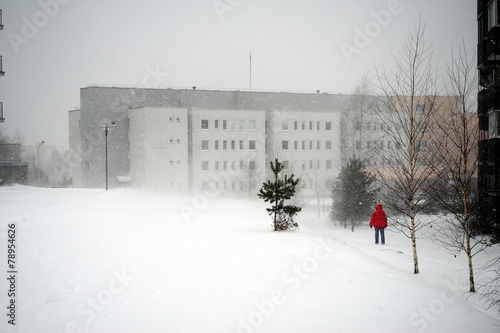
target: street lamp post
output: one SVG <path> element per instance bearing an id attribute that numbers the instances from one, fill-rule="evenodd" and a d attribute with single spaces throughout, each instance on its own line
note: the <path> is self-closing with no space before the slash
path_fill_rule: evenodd
<path id="1" fill-rule="evenodd" d="M 112 121 L 111 124 L 105 123 L 100 126 L 103 128 L 104 128 L 105 138 L 105 178 L 106 184 L 105 183 L 106 192 L 108 189 L 108 136 L 109 128 L 114 127 L 116 127 L 116 125 L 115 121 Z"/>
<path id="2" fill-rule="evenodd" d="M 41 145 L 45 143 L 43 140 L 42 140 L 38 146 L 37 149 L 37 183 L 38 187 L 40 185 L 39 170 L 39 150 Z"/>

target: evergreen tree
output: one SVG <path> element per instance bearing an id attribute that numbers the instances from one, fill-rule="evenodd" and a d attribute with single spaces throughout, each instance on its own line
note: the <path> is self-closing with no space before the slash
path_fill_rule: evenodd
<path id="1" fill-rule="evenodd" d="M 291 199 L 295 194 L 299 179 L 295 179 L 294 173 L 289 176 L 285 175 L 283 179 L 280 179 L 280 172 L 284 170 L 284 165 L 276 159 L 274 162 L 270 162 L 270 166 L 274 176 L 274 180 L 269 180 L 264 182 L 257 196 L 267 202 L 271 202 L 272 207 L 266 209 L 273 220 L 274 231 L 292 230 L 298 228 L 298 224 L 293 220 L 296 214 L 301 211 L 300 207 L 293 205 L 285 205 L 285 200 Z"/>
<path id="2" fill-rule="evenodd" d="M 345 228 L 350 222 L 352 230 L 364 220 L 369 217 L 373 207 L 374 199 L 378 189 L 373 188 L 373 184 L 376 179 L 375 176 L 366 171 L 364 162 L 356 158 L 351 158 L 346 165 L 342 167 L 341 171 L 332 189 L 332 196 L 333 200 L 332 209 L 330 213 L 330 220 L 343 222 Z"/>

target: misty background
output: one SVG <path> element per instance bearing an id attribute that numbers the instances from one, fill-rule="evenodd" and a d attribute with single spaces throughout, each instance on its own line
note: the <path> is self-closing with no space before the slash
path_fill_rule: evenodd
<path id="1" fill-rule="evenodd" d="M 452 47 L 458 48 L 463 42 L 471 54 L 476 50 L 477 39 L 476 2 L 464 0 L 338 0 L 272 0 L 150 0 L 141 2 L 129 0 L 27 0 L 21 1 L 1 0 L 4 30 L 0 32 L 0 53 L 3 57 L 4 77 L 0 77 L 0 100 L 4 105 L 5 123 L 0 124 L 2 134 L 13 136 L 17 128 L 25 138 L 25 144 L 32 145 L 43 140 L 61 150 L 68 149 L 68 111 L 79 107 L 79 89 L 92 84 L 126 86 L 156 86 L 161 87 L 242 90 L 250 90 L 249 62 L 250 50 L 252 57 L 251 90 L 302 92 L 350 93 L 362 76 L 383 60 L 390 67 L 392 52 L 399 52 L 410 25 L 416 24 L 420 16 L 426 27 L 426 43 L 433 43 L 433 62 L 438 74 L 444 72 L 447 61 L 451 59 Z M 360 37 L 359 31 L 369 32 L 368 40 Z M 357 48 L 355 53 L 345 54 L 348 47 Z"/>

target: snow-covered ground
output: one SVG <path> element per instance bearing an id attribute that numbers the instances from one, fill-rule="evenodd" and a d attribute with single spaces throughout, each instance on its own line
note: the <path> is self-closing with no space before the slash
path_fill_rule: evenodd
<path id="1" fill-rule="evenodd" d="M 245 332 L 500 332 L 500 315 L 485 308 L 478 296 L 468 294 L 468 275 L 464 256 L 454 257 L 428 240 L 418 241 L 421 274 L 413 275 L 410 240 L 389 228 L 386 233 L 387 245 L 373 245 L 373 231 L 367 227 L 358 228 L 354 233 L 317 218 L 314 209 L 299 214 L 300 232 L 273 233 L 263 202 L 224 198 L 208 198 L 199 194 L 194 198 L 176 198 L 129 189 L 101 190 L 77 189 L 43 189 L 20 186 L 0 187 L 0 270 L 3 277 L 0 284 L 1 331 L 14 332 Z M 16 326 L 8 323 L 9 288 L 7 260 L 7 231 L 12 223 L 16 224 Z M 475 258 L 478 263 L 486 261 L 486 254 Z"/>

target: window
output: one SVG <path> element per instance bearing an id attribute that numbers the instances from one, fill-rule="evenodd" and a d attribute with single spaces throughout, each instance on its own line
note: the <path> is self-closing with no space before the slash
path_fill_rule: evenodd
<path id="1" fill-rule="evenodd" d="M 227 130 L 227 120 L 223 120 L 222 123 L 222 128 L 223 130 Z"/>
<path id="2" fill-rule="evenodd" d="M 231 170 L 236 170 L 236 166 L 235 161 L 231 161 Z"/>
<path id="3" fill-rule="evenodd" d="M 305 170 L 306 168 L 306 162 L 304 159 L 302 162 L 302 170 Z"/>
<path id="4" fill-rule="evenodd" d="M 89 173 L 90 169 L 90 165 L 89 161 L 85 161 L 85 169 L 86 173 Z"/>
<path id="5" fill-rule="evenodd" d="M 204 119 L 202 119 L 201 122 L 201 129 L 204 130 L 208 130 L 209 128 L 208 120 Z"/>
<path id="6" fill-rule="evenodd" d="M 327 140 L 325 143 L 325 149 L 327 150 L 331 150 L 332 148 L 332 141 Z"/>
<path id="7" fill-rule="evenodd" d="M 488 127 L 489 125 L 488 132 L 488 136 L 490 139 L 497 138 L 500 136 L 500 131 L 499 133 L 500 127 L 500 111 L 495 110 L 495 111 L 490 112 L 488 115 Z"/>
<path id="8" fill-rule="evenodd" d="M 85 139 L 85 151 L 88 151 L 90 148 L 90 141 L 87 139 Z"/>
<path id="9" fill-rule="evenodd" d="M 309 162 L 309 169 L 311 169 L 312 171 L 313 167 L 313 162 L 311 159 Z"/>
<path id="10" fill-rule="evenodd" d="M 219 130 L 219 120 L 217 119 L 215 120 L 214 121 L 214 128 L 215 130 Z"/>
<path id="11" fill-rule="evenodd" d="M 287 151 L 288 151 L 288 141 L 284 140 L 283 142 L 282 140 L 282 150 Z"/>
<path id="12" fill-rule="evenodd" d="M 232 119 L 230 123 L 231 129 L 232 130 L 236 130 L 236 120 L 234 119 Z"/>
<path id="13" fill-rule="evenodd" d="M 312 131 L 313 129 L 313 121 L 309 121 L 309 130 Z"/>
<path id="14" fill-rule="evenodd" d="M 239 162 L 239 168 L 240 170 L 244 170 L 245 169 L 244 162 L 245 161 L 241 160 Z"/>
<path id="15" fill-rule="evenodd" d="M 325 130 L 327 131 L 331 131 L 332 129 L 332 125 L 331 121 L 327 121 L 325 124 Z"/>
<path id="16" fill-rule="evenodd" d="M 320 141 L 317 141 L 316 149 L 319 150 L 320 150 Z"/>
<path id="17" fill-rule="evenodd" d="M 298 121 L 294 121 L 294 130 L 297 131 L 298 129 Z"/>
<path id="18" fill-rule="evenodd" d="M 245 141 L 241 140 L 239 142 L 239 149 L 242 150 L 244 149 L 244 142 Z"/>
<path id="19" fill-rule="evenodd" d="M 289 162 L 290 161 L 287 160 L 283 161 L 283 166 L 285 170 L 288 170 L 289 168 Z"/>
<path id="20" fill-rule="evenodd" d="M 282 123 L 282 130 L 284 131 L 288 131 L 289 127 L 288 124 L 288 120 L 283 120 Z"/>
<path id="21" fill-rule="evenodd" d="M 252 160 L 250 161 L 249 162 L 249 170 L 255 170 L 256 168 L 256 161 Z"/>
<path id="22" fill-rule="evenodd" d="M 256 141 L 254 140 L 250 140 L 249 143 L 249 150 L 256 150 Z"/>
<path id="23" fill-rule="evenodd" d="M 416 109 L 417 116 L 418 115 L 424 115 L 425 113 L 425 104 L 417 104 Z"/>
<path id="24" fill-rule="evenodd" d="M 215 140 L 214 143 L 214 148 L 215 150 L 219 150 L 219 140 Z"/>
<path id="25" fill-rule="evenodd" d="M 245 121 L 243 120 L 239 120 L 239 128 L 240 130 L 244 130 L 244 125 Z"/>
<path id="26" fill-rule="evenodd" d="M 255 131 L 256 129 L 256 120 L 249 120 L 248 127 L 249 130 L 251 130 Z"/>
<path id="27" fill-rule="evenodd" d="M 488 30 L 489 30 L 496 25 L 497 25 L 498 11 L 498 5 L 497 0 L 492 0 L 488 5 Z"/>
<path id="28" fill-rule="evenodd" d="M 227 170 L 227 161 L 223 161 L 223 170 Z"/>
<path id="29" fill-rule="evenodd" d="M 223 140 L 223 150 L 227 150 L 227 140 Z"/>
<path id="30" fill-rule="evenodd" d="M 317 129 L 319 132 L 320 128 L 320 121 L 317 121 L 316 127 L 316 131 Z"/>
<path id="31" fill-rule="evenodd" d="M 332 161 L 330 160 L 326 160 L 326 168 L 327 170 L 331 170 L 332 168 Z"/>
<path id="32" fill-rule="evenodd" d="M 306 142 L 304 139 L 302 142 L 302 150 L 306 150 Z"/>
<path id="33" fill-rule="evenodd" d="M 215 165 L 214 166 L 215 170 L 219 170 L 219 161 L 215 161 Z"/>
<path id="34" fill-rule="evenodd" d="M 172 122 L 173 122 L 174 118 L 173 117 L 169 117 L 169 121 Z"/>
<path id="35" fill-rule="evenodd" d="M 298 149 L 298 141 L 296 141 L 298 140 L 294 141 L 294 150 L 297 151 Z"/>
<path id="36" fill-rule="evenodd" d="M 309 141 L 309 150 L 313 150 L 313 141 L 311 141 L 313 140 Z"/>
<path id="37" fill-rule="evenodd" d="M 202 170 L 204 171 L 208 171 L 209 169 L 209 161 L 202 161 Z"/>
<path id="38" fill-rule="evenodd" d="M 319 171 L 320 167 L 320 160 L 317 160 L 317 168 Z"/>
<path id="39" fill-rule="evenodd" d="M 209 141 L 207 140 L 202 140 L 201 148 L 204 152 L 205 151 L 209 150 Z"/>
<path id="40" fill-rule="evenodd" d="M 176 143 L 180 144 L 182 142 L 180 141 L 182 140 L 178 139 L 177 138 Z"/>
<path id="41" fill-rule="evenodd" d="M 235 150 L 236 148 L 235 140 L 231 140 L 231 150 Z"/>
<path id="42" fill-rule="evenodd" d="M 306 121 L 302 121 L 301 128 L 303 131 L 306 129 Z"/>
<path id="43" fill-rule="evenodd" d="M 179 124 L 181 122 L 180 118 L 176 118 L 176 120 Z"/>

